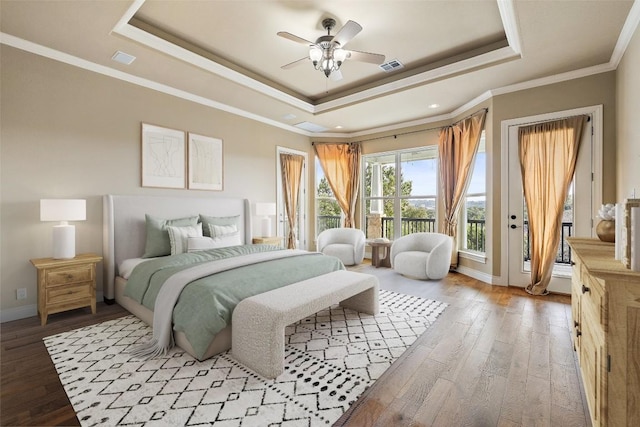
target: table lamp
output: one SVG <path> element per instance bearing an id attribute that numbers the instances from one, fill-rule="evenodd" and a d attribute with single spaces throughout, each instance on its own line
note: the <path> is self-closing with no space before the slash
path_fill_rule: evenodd
<path id="1" fill-rule="evenodd" d="M 40 202 L 40 221 L 60 221 L 60 224 L 53 227 L 53 259 L 69 259 L 75 257 L 75 225 L 68 225 L 68 221 L 77 221 L 86 220 L 86 200 L 78 199 L 42 199 Z"/>
<path id="2" fill-rule="evenodd" d="M 262 223 L 262 237 L 271 237 L 271 219 L 270 217 L 276 214 L 276 203 L 256 203 L 256 216 L 263 216 Z"/>

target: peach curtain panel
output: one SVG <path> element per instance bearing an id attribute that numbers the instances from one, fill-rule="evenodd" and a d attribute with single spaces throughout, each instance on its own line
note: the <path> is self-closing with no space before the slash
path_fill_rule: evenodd
<path id="1" fill-rule="evenodd" d="M 445 212 L 445 216 L 442 225 L 442 233 L 452 236 L 454 241 L 451 259 L 451 267 L 456 268 L 458 263 L 457 237 L 458 232 L 457 221 L 461 204 L 464 199 L 473 169 L 474 161 L 478 148 L 481 134 L 484 128 L 487 109 L 485 109 L 450 126 L 442 128 L 439 135 L 439 166 Z"/>
<path id="2" fill-rule="evenodd" d="M 315 143 L 314 148 L 330 187 L 340 207 L 344 213 L 344 227 L 355 227 L 355 210 L 360 179 L 361 147 L 359 143 Z"/>
<path id="3" fill-rule="evenodd" d="M 560 120 L 536 124 L 519 128 L 519 156 L 521 167 L 524 196 L 528 214 L 530 255 L 531 259 L 531 282 L 526 288 L 527 292 L 534 295 L 548 295 L 547 287 L 550 281 L 559 243 L 563 210 L 569 186 L 573 178 L 583 129 L 588 116 L 577 116 Z"/>
<path id="4" fill-rule="evenodd" d="M 288 231 L 285 242 L 287 249 L 296 249 L 296 228 L 298 208 L 298 203 L 299 193 L 302 171 L 304 164 L 304 157 L 300 155 L 280 153 L 280 160 L 282 177 L 283 193 L 285 208 L 288 220 Z"/>

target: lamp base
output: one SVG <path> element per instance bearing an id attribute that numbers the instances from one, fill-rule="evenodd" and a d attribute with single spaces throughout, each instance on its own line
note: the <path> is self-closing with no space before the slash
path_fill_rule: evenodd
<path id="1" fill-rule="evenodd" d="M 53 227 L 53 259 L 70 259 L 75 257 L 75 226 L 71 225 L 57 225 Z"/>
<path id="2" fill-rule="evenodd" d="M 271 218 L 267 216 L 264 216 L 262 220 L 262 236 L 260 237 L 271 237 Z"/>

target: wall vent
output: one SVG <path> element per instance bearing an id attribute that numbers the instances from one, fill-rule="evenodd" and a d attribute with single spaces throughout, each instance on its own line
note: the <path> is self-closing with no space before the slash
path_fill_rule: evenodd
<path id="1" fill-rule="evenodd" d="M 379 66 L 382 70 L 388 73 L 399 69 L 404 68 L 404 66 L 401 62 L 396 59 L 394 59 L 380 65 Z"/>

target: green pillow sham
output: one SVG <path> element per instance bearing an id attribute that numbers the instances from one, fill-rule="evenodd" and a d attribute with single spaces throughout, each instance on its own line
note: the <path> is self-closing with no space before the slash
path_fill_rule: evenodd
<path id="1" fill-rule="evenodd" d="M 196 226 L 198 222 L 198 216 L 189 217 L 174 219 L 164 219 L 145 214 L 146 230 L 146 235 L 145 252 L 142 258 L 148 258 L 171 255 L 171 247 L 169 235 L 167 228 L 169 226 L 181 227 L 184 226 Z"/>
<path id="2" fill-rule="evenodd" d="M 223 226 L 228 226 L 235 225 L 238 230 L 240 229 L 240 215 L 235 216 L 217 217 L 200 214 L 199 217 L 203 225 L 203 232 L 204 236 L 208 237 L 212 237 L 210 231 L 210 225 Z"/>

